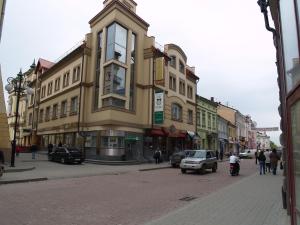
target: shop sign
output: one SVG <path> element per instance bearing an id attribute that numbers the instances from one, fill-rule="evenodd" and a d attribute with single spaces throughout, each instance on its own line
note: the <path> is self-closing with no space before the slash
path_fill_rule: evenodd
<path id="1" fill-rule="evenodd" d="M 164 112 L 162 111 L 158 112 L 155 112 L 154 115 L 154 123 L 157 124 L 162 124 L 164 120 Z"/>
<path id="2" fill-rule="evenodd" d="M 164 111 L 164 92 L 158 92 L 160 93 L 155 93 L 155 99 L 154 112 L 157 112 Z"/>

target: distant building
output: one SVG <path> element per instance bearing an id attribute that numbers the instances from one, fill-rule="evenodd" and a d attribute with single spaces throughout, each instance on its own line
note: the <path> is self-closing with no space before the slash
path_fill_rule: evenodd
<path id="1" fill-rule="evenodd" d="M 270 136 L 269 136 L 265 133 L 261 132 L 257 132 L 256 138 L 257 144 L 257 149 L 259 150 L 263 150 L 265 151 L 266 149 L 270 149 Z"/>
<path id="2" fill-rule="evenodd" d="M 218 142 L 219 140 L 218 146 L 219 152 L 223 151 L 223 153 L 228 153 L 229 151 L 229 142 L 228 137 L 229 129 L 228 127 L 230 122 L 224 118 L 219 115 L 218 116 L 218 123 L 217 121 L 218 127 Z"/>

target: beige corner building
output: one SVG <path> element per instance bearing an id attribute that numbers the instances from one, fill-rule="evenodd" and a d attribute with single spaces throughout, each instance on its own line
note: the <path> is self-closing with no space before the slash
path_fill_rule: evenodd
<path id="1" fill-rule="evenodd" d="M 4 153 L 5 161 L 9 161 L 11 153 L 11 146 L 9 140 L 8 122 L 7 119 L 5 103 L 4 96 L 2 78 L 1 69 L 1 65 L 0 68 L 0 148 Z M 5 0 L 0 0 L 0 42 L 1 40 L 2 28 L 3 24 L 4 14 L 5 4 Z"/>
<path id="2" fill-rule="evenodd" d="M 27 145 L 36 143 L 45 148 L 50 143 L 57 145 L 60 143 L 71 146 L 76 146 L 84 149 L 86 158 L 99 160 L 146 160 L 152 158 L 154 149 L 160 148 L 166 160 L 174 151 L 192 146 L 196 125 L 196 102 L 197 82 L 199 78 L 195 74 L 195 68 L 187 66 L 187 56 L 181 48 L 174 44 L 167 44 L 162 47 L 157 45 L 154 37 L 146 36 L 149 24 L 136 14 L 137 4 L 131 0 L 105 0 L 103 9 L 89 21 L 91 30 L 85 37 L 84 41 L 76 46 L 55 63 L 43 59 L 39 59 L 35 68 L 27 77 L 36 92 L 27 99 L 26 117 L 23 129 L 22 144 Z"/>

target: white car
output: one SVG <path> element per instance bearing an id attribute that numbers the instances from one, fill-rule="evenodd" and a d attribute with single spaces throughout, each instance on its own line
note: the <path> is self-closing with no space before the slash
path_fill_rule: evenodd
<path id="1" fill-rule="evenodd" d="M 186 173 L 187 170 L 193 170 L 202 173 L 207 169 L 212 169 L 212 172 L 216 172 L 217 168 L 217 160 L 214 151 L 210 150 L 193 150 L 195 151 L 191 151 L 188 157 L 181 160 L 180 166 L 181 170 L 182 173 Z"/>
<path id="2" fill-rule="evenodd" d="M 254 152 L 249 149 L 244 149 L 246 150 L 241 150 L 243 151 L 239 153 L 239 158 L 252 159 L 254 156 Z"/>

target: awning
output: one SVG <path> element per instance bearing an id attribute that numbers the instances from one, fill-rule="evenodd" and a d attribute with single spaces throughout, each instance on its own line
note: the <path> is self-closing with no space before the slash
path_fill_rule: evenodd
<path id="1" fill-rule="evenodd" d="M 151 129 L 150 131 L 149 129 L 148 135 L 151 136 L 166 136 L 166 134 L 160 129 Z"/>
<path id="2" fill-rule="evenodd" d="M 195 132 L 191 131 L 187 131 L 187 133 L 191 139 L 193 139 L 195 135 Z"/>
<path id="3" fill-rule="evenodd" d="M 170 133 L 169 132 L 168 137 L 175 138 L 186 138 L 186 133 L 178 132 L 173 132 L 175 133 Z"/>

